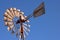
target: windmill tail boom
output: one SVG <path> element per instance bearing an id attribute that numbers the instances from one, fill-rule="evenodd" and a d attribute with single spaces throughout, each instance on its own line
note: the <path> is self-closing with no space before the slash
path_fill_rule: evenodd
<path id="1" fill-rule="evenodd" d="M 45 6 L 43 1 L 34 11 L 33 14 L 28 15 L 26 19 L 28 20 L 29 18 L 34 17 L 35 18 L 40 16 L 44 14 L 45 14 Z"/>

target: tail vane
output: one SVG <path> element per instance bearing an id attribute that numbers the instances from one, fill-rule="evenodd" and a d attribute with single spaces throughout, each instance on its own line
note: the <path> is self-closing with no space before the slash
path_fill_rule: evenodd
<path id="1" fill-rule="evenodd" d="M 44 6 L 45 8 L 44 3 L 43 1 L 40 5 L 41 6 L 39 6 L 34 10 L 33 15 L 35 17 L 41 16 L 41 15 L 45 14 L 45 10 Z"/>

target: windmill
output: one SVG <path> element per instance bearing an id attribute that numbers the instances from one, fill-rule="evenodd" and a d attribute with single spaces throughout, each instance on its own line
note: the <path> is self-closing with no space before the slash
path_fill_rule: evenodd
<path id="1" fill-rule="evenodd" d="M 27 16 L 24 15 L 24 12 L 20 11 L 20 10 L 15 8 L 11 8 L 7 9 L 4 15 L 4 22 L 7 27 L 7 30 L 11 32 L 12 34 L 16 34 L 16 35 L 19 39 L 20 40 L 25 40 L 26 37 L 30 31 L 30 29 L 29 18 L 34 17 L 35 18 L 40 16 L 44 14 L 45 14 L 45 9 L 44 2 L 42 2 L 33 12 L 33 13 Z"/>

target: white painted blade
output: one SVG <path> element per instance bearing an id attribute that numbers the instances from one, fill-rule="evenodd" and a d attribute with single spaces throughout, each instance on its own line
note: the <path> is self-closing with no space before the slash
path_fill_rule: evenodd
<path id="1" fill-rule="evenodd" d="M 28 26 L 30 29 L 30 25 L 28 24 L 23 23 L 24 26 Z"/>
<path id="2" fill-rule="evenodd" d="M 14 11 L 18 9 L 14 8 L 13 8 Z"/>
<path id="3" fill-rule="evenodd" d="M 6 11 L 12 19 L 13 16 L 11 10 L 7 9 Z M 12 9 L 12 11 L 13 11 L 13 10 Z"/>
<path id="4" fill-rule="evenodd" d="M 7 20 L 7 17 L 4 17 L 4 20 Z"/>
<path id="5" fill-rule="evenodd" d="M 12 21 L 12 19 L 5 17 L 4 16 L 4 21 Z"/>
<path id="6" fill-rule="evenodd" d="M 25 40 L 26 36 L 24 33 L 24 38 Z"/>
<path id="7" fill-rule="evenodd" d="M 20 12 L 20 9 L 18 9 L 16 10 Z"/>
<path id="8" fill-rule="evenodd" d="M 27 36 L 28 34 L 28 33 L 24 28 L 24 32 Z"/>
<path id="9" fill-rule="evenodd" d="M 19 13 L 20 15 L 20 13 L 17 9 L 15 12 L 15 16 L 20 17 Z"/>
<path id="10" fill-rule="evenodd" d="M 13 25 L 13 22 L 8 22 L 8 25 Z"/>
<path id="11" fill-rule="evenodd" d="M 28 19 L 26 22 L 30 22 Z"/>
<path id="12" fill-rule="evenodd" d="M 12 16 L 13 18 L 14 16 L 14 12 L 13 8 L 10 8 L 10 9 Z"/>
<path id="13" fill-rule="evenodd" d="M 4 22 L 4 23 L 6 26 L 8 22 Z"/>
<path id="14" fill-rule="evenodd" d="M 4 15 L 4 16 L 9 18 L 12 19 L 12 18 L 6 11 Z"/>
<path id="15" fill-rule="evenodd" d="M 19 12 L 22 14 L 24 14 L 24 12 Z"/>
<path id="16" fill-rule="evenodd" d="M 10 28 L 12 29 L 14 26 L 15 25 L 11 25 Z"/>
<path id="17" fill-rule="evenodd" d="M 10 31 L 11 29 L 12 28 L 8 27 L 7 30 Z"/>
<path id="18" fill-rule="evenodd" d="M 7 18 L 7 21 L 12 21 L 12 19 Z"/>
<path id="19" fill-rule="evenodd" d="M 25 30 L 29 32 L 30 32 L 30 29 L 26 27 L 24 27 Z"/>
<path id="20" fill-rule="evenodd" d="M 19 37 L 19 40 L 21 40 L 21 34 Z"/>

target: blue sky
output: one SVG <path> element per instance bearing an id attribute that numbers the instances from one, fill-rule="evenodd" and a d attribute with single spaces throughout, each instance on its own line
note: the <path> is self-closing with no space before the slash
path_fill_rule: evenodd
<path id="1" fill-rule="evenodd" d="M 9 8 L 14 7 L 21 10 L 26 14 L 24 15 L 28 15 L 34 12 L 32 11 L 43 1 L 45 2 L 45 12 L 47 13 L 37 18 L 31 18 L 30 21 L 31 27 L 30 28 L 31 30 L 26 40 L 60 40 L 60 0 L 4 0 L 0 0 L 0 40 L 18 40 L 15 35 L 12 35 L 8 30 L 7 32 L 7 28 L 4 24 L 3 18 L 4 16 L 3 15 L 6 9 Z"/>

